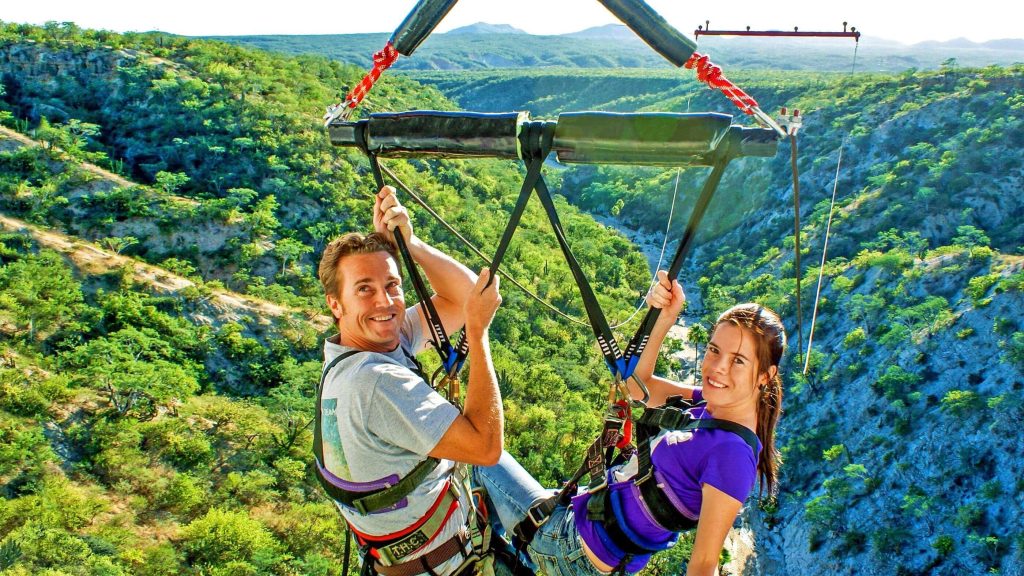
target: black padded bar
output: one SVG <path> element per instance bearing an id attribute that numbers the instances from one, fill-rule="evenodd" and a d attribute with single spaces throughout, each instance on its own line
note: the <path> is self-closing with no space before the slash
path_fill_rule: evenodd
<path id="1" fill-rule="evenodd" d="M 668 23 L 664 18 L 651 8 L 642 0 L 599 0 L 604 6 L 632 30 L 652 48 L 676 66 L 681 68 L 697 48 L 697 44 Z"/>
<path id="2" fill-rule="evenodd" d="M 519 158 L 519 146 L 518 135 L 520 127 L 529 117 L 526 112 L 488 113 L 430 111 L 408 111 L 410 112 L 372 114 L 368 120 L 360 121 L 366 123 L 367 143 L 370 150 L 381 157 L 408 157 L 427 156 L 447 158 L 488 157 Z M 328 126 L 332 144 L 344 146 L 357 146 L 357 136 L 354 125 L 358 123 L 342 122 Z"/>
<path id="3" fill-rule="evenodd" d="M 390 42 L 401 55 L 411 56 L 418 47 L 431 33 L 457 2 L 457 0 L 420 0 L 391 36 Z"/>
<path id="4" fill-rule="evenodd" d="M 680 165 L 707 164 L 703 159 L 713 153 L 730 129 L 731 116 L 717 113 L 691 114 L 669 113 L 637 113 L 576 112 L 560 114 L 552 147 L 561 163 L 632 164 L 674 166 Z"/>
<path id="5" fill-rule="evenodd" d="M 712 166 L 722 159 L 749 156 L 771 157 L 776 153 L 778 136 L 773 130 L 730 125 L 732 116 L 718 113 L 630 113 L 581 112 L 562 114 L 556 122 L 543 122 L 554 130 L 552 149 L 561 163 L 624 164 L 658 166 Z M 365 130 L 368 149 L 380 157 L 430 157 L 453 158 L 491 157 L 514 159 L 521 157 L 519 134 L 528 117 L 525 112 L 491 114 L 464 112 L 412 111 L 413 112 L 372 114 L 368 120 L 332 123 L 328 128 L 332 143 L 341 146 L 360 146 L 360 131 Z"/>

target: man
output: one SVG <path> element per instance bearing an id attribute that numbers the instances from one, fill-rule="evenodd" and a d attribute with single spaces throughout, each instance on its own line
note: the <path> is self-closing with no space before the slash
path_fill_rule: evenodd
<path id="1" fill-rule="evenodd" d="M 373 211 L 374 234 L 348 233 L 327 245 L 318 272 L 339 333 L 324 343 L 325 372 L 320 389 L 315 450 L 321 480 L 364 547 L 370 548 L 363 561 L 384 576 L 447 575 L 473 572 L 465 559 L 472 553 L 473 508 L 455 463 L 491 465 L 497 462 L 503 447 L 503 410 L 489 349 L 488 328 L 501 301 L 497 278 L 487 287 L 490 274 L 485 267 L 479 276 L 415 236 L 406 210 L 399 203 L 391 186 L 379 190 Z M 431 299 L 448 334 L 464 325 L 469 345 L 469 377 L 463 413 L 429 387 L 414 356 L 428 345 L 429 326 L 419 304 L 406 309 L 393 234 L 400 229 L 412 256 L 424 272 L 436 294 Z"/>

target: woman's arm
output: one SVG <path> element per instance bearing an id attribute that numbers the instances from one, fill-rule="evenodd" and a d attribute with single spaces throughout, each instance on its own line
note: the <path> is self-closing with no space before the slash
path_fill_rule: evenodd
<path id="1" fill-rule="evenodd" d="M 719 563 L 720 554 L 726 537 L 741 509 L 742 503 L 729 495 L 708 484 L 703 484 L 701 510 L 691 557 L 687 567 L 686 576 L 714 576 Z"/>
<path id="2" fill-rule="evenodd" d="M 647 301 L 651 307 L 662 309 L 651 333 L 648 343 L 640 357 L 634 372 L 635 377 L 640 379 L 646 386 L 650 394 L 648 406 L 661 406 L 669 396 L 681 395 L 688 399 L 692 398 L 694 388 L 653 374 L 662 343 L 679 315 L 685 303 L 685 295 L 677 280 L 669 281 L 667 272 L 659 270 L 657 274 L 657 281 L 648 294 Z M 630 380 L 629 389 L 632 397 L 637 400 L 642 399 L 642 392 L 634 380 Z"/>

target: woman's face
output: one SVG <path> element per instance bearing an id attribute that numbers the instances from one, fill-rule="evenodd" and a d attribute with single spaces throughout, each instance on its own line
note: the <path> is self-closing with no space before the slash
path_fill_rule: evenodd
<path id="1" fill-rule="evenodd" d="M 712 409 L 727 408 L 731 409 L 756 408 L 760 386 L 767 382 L 767 374 L 758 374 L 756 342 L 755 337 L 744 329 L 729 322 L 723 322 L 716 327 L 707 348 L 702 365 L 703 397 Z"/>

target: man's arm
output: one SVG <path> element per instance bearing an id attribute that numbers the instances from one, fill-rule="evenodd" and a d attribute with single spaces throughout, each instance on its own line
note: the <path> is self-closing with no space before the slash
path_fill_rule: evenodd
<path id="1" fill-rule="evenodd" d="M 464 304 L 477 279 L 477 275 L 460 263 L 420 239 L 414 234 L 408 213 L 398 201 L 394 188 L 386 186 L 377 193 L 373 217 L 375 230 L 385 234 L 393 239 L 393 229 L 399 228 L 413 258 L 421 267 L 435 293 L 431 299 L 447 333 L 452 333 L 465 325 Z M 429 333 L 425 316 L 421 309 L 420 314 L 424 332 Z"/>
<path id="2" fill-rule="evenodd" d="M 633 374 L 644 382 L 650 394 L 648 406 L 661 406 L 669 396 L 681 395 L 688 399 L 692 398 L 693 388 L 653 374 L 660 348 L 670 329 L 674 324 L 685 303 L 685 295 L 677 280 L 669 281 L 667 272 L 659 270 L 657 274 L 658 279 L 648 296 L 648 304 L 661 310 L 647 344 L 638 361 Z M 642 399 L 643 395 L 635 381 L 629 381 L 629 389 L 633 399 Z"/>
<path id="3" fill-rule="evenodd" d="M 491 273 L 486 268 L 481 271 L 477 282 L 465 304 L 466 332 L 469 348 L 469 377 L 463 414 L 458 416 L 429 455 L 470 464 L 488 466 L 496 464 L 503 450 L 504 419 L 501 398 L 490 353 L 488 330 L 494 314 L 501 301 L 498 289 L 499 279 L 495 278 L 491 285 L 485 288 Z"/>

